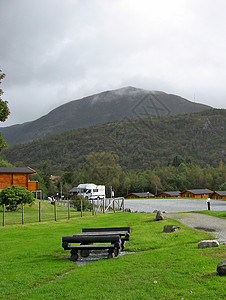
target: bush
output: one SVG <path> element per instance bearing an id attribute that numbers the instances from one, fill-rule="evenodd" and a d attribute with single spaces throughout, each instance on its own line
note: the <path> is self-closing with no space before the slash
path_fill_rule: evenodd
<path id="1" fill-rule="evenodd" d="M 18 205 L 23 203 L 26 204 L 30 204 L 30 205 L 34 202 L 35 198 L 33 196 L 32 192 L 28 191 L 27 189 L 20 186 L 14 185 L 12 185 L 12 186 L 2 190 L 0 194 L 0 205 L 6 204 L 6 209 L 12 211 L 16 211 L 18 207 Z"/>
<path id="2" fill-rule="evenodd" d="M 77 209 L 77 211 L 81 211 L 81 199 L 82 201 L 82 209 L 85 210 L 91 210 L 92 205 L 91 204 L 89 200 L 83 196 L 82 195 L 78 195 L 72 202 L 73 207 Z"/>

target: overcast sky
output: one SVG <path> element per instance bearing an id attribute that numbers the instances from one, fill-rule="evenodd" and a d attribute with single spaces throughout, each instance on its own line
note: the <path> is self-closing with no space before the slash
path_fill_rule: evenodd
<path id="1" fill-rule="evenodd" d="M 158 90 L 179 95 L 190 100 L 210 105 L 217 108 L 226 108 L 226 0 L 220 0 L 0 0 L 0 68 L 6 75 L 1 87 L 4 91 L 3 99 L 8 101 L 11 112 L 10 116 L 6 122 L 0 124 L 0 126 L 7 126 L 36 119 L 58 106 L 66 102 L 104 91 L 129 86 L 151 90 Z"/>

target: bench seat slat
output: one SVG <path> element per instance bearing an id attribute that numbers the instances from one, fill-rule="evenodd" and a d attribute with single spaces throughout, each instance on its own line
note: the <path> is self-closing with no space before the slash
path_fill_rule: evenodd
<path id="1" fill-rule="evenodd" d="M 73 235 L 74 236 L 104 236 L 119 235 L 119 236 L 124 238 L 125 240 L 129 240 L 130 236 L 129 232 L 127 231 L 120 231 L 122 232 L 118 231 L 113 232 L 107 231 L 99 231 L 101 232 L 97 231 L 93 231 L 91 232 L 80 232 Z"/>
<path id="2" fill-rule="evenodd" d="M 99 244 L 95 245 L 71 245 L 67 247 L 68 250 L 72 249 L 83 250 L 95 250 L 110 249 L 114 249 L 115 247 L 116 246 L 111 244 L 107 245 L 102 245 L 104 244 L 100 245 L 101 244 L 97 245 Z"/>

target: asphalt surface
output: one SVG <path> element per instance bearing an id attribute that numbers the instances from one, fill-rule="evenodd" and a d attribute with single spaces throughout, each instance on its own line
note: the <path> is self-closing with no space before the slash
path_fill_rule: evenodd
<path id="1" fill-rule="evenodd" d="M 169 213 L 178 212 L 183 212 L 200 211 L 208 209 L 206 199 L 187 199 L 179 198 L 161 199 L 157 199 L 125 199 L 125 208 L 129 208 L 135 211 L 143 212 L 153 212 L 154 210 L 158 210 L 165 211 Z M 216 211 L 226 211 L 226 201 L 214 200 L 211 199 L 210 204 L 211 210 Z"/>

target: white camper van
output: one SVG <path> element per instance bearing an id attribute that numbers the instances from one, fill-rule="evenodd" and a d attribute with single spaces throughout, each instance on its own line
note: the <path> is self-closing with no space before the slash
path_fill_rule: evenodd
<path id="1" fill-rule="evenodd" d="M 98 185 L 86 183 L 87 184 L 79 184 L 77 187 L 79 196 L 80 195 L 84 195 L 82 196 L 86 197 L 91 200 L 100 199 L 104 199 L 105 197 L 105 186 L 103 185 Z"/>

